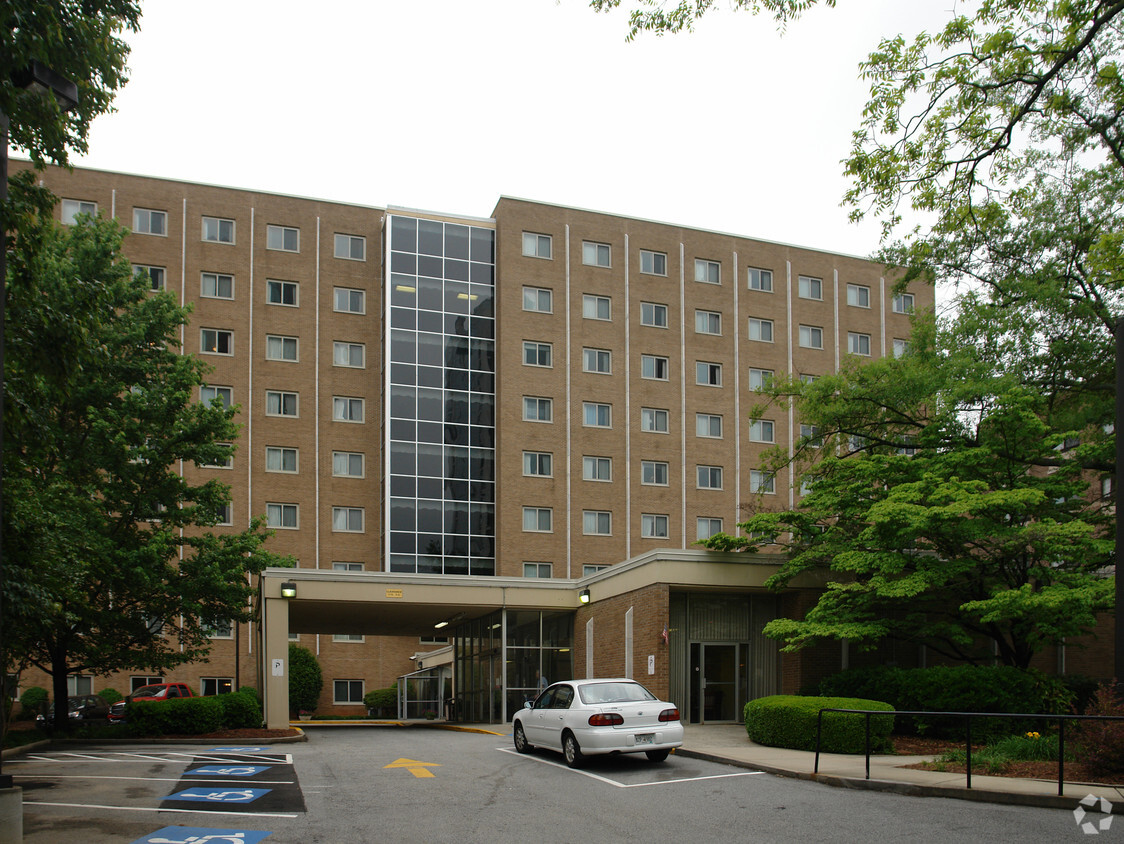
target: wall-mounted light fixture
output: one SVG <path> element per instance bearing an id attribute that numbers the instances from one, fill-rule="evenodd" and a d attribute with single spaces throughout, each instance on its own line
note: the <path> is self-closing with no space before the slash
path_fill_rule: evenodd
<path id="1" fill-rule="evenodd" d="M 580 603 L 585 604 L 589 603 L 590 599 L 590 590 L 587 588 L 581 591 L 579 595 L 579 599 Z"/>
<path id="2" fill-rule="evenodd" d="M 295 598 L 297 594 L 297 588 L 295 582 L 289 581 L 281 583 L 280 591 L 282 597 L 288 599 Z"/>
<path id="3" fill-rule="evenodd" d="M 445 627 L 449 624 L 449 620 L 444 620 L 435 624 L 434 627 L 436 629 L 441 629 Z"/>

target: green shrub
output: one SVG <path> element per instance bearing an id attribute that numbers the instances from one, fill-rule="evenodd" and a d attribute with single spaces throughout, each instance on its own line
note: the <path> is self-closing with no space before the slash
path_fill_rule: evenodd
<path id="1" fill-rule="evenodd" d="M 261 700 L 261 695 L 258 689 L 254 686 L 244 685 L 238 689 L 238 693 L 246 693 L 252 695 L 257 700 L 260 706 Z"/>
<path id="2" fill-rule="evenodd" d="M 98 692 L 97 696 L 103 699 L 106 703 L 111 705 L 123 699 L 123 696 L 119 692 L 112 688 L 107 688 Z"/>
<path id="3" fill-rule="evenodd" d="M 856 698 L 828 697 L 804 697 L 788 695 L 777 695 L 749 701 L 744 707 L 745 727 L 751 740 L 763 745 L 813 751 L 816 747 L 816 732 L 819 711 L 824 708 L 867 709 L 893 712 L 893 707 L 881 701 Z M 841 753 L 864 753 L 866 716 L 841 713 L 823 713 L 820 749 L 824 752 Z M 870 750 L 889 749 L 889 737 L 894 727 L 894 715 L 870 716 Z"/>
<path id="4" fill-rule="evenodd" d="M 253 729 L 261 727 L 263 720 L 262 709 L 256 695 L 249 691 L 241 690 L 237 692 L 218 695 L 214 698 L 220 704 L 222 729 Z"/>
<path id="5" fill-rule="evenodd" d="M 223 707 L 216 696 L 183 698 L 162 701 L 133 701 L 126 706 L 126 718 L 131 732 L 139 736 L 185 735 L 200 735 L 213 733 L 223 729 Z"/>
<path id="6" fill-rule="evenodd" d="M 397 690 L 396 685 L 388 688 L 372 690 L 364 695 L 363 701 L 365 705 L 369 710 L 373 709 L 385 713 L 386 710 L 392 710 L 397 711 Z"/>
<path id="7" fill-rule="evenodd" d="M 20 697 L 21 711 L 21 720 L 33 720 L 38 714 L 45 714 L 49 700 L 49 692 L 41 687 L 33 686 L 23 691 Z"/>
<path id="8" fill-rule="evenodd" d="M 309 650 L 298 645 L 289 644 L 289 705 L 292 712 L 311 712 L 317 708 L 323 684 L 321 668 L 314 654 Z"/>

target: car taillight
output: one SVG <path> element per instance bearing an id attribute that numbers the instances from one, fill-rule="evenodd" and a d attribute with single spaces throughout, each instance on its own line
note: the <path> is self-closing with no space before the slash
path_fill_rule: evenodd
<path id="1" fill-rule="evenodd" d="M 590 716 L 588 722 L 590 726 L 613 726 L 623 724 L 625 719 L 618 713 L 599 713 Z"/>
<path id="2" fill-rule="evenodd" d="M 679 711 L 677 708 L 673 708 L 662 711 L 659 716 L 659 721 L 664 722 L 678 721 L 680 718 Z"/>

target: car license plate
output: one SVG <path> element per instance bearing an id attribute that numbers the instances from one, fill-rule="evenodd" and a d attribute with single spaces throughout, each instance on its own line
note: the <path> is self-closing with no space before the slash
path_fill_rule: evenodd
<path id="1" fill-rule="evenodd" d="M 637 745 L 650 744 L 654 744 L 654 734 L 635 734 L 635 742 Z"/>

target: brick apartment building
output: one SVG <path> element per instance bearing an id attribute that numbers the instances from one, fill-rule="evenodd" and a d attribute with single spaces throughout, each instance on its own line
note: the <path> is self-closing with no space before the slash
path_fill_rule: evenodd
<path id="1" fill-rule="evenodd" d="M 377 208 L 77 168 L 44 172 L 64 224 L 83 212 L 115 217 L 132 231 L 123 248 L 138 272 L 195 309 L 182 346 L 214 367 L 201 396 L 240 405 L 241 438 L 229 466 L 183 467 L 192 478 L 219 477 L 233 489 L 229 530 L 262 513 L 275 531 L 268 547 L 297 559 L 299 568 L 263 575 L 262 594 L 274 622 L 216 630 L 212 658 L 168 673 L 204 695 L 281 678 L 286 639 L 316 652 L 326 679 L 320 712 L 362 713 L 362 695 L 421 669 L 452 679 L 434 698 L 457 697 L 459 718 L 506 720 L 543 677 L 628 674 L 676 700 L 693 721 L 736 720 L 746 698 L 799 688 L 847 661 L 838 647 L 781 656 L 759 628 L 778 614 L 803 612 L 811 594 L 798 588 L 778 596 L 761 587 L 779 561 L 766 555 L 718 555 L 691 548 L 696 539 L 735 529 L 744 502 L 759 494 L 785 508 L 799 496 L 799 478 L 762 470 L 762 451 L 800 438 L 800 421 L 790 410 L 750 423 L 754 390 L 775 374 L 819 375 L 837 370 L 846 354 L 875 358 L 904 350 L 911 311 L 933 306 L 931 286 L 896 296 L 883 267 L 862 259 L 738 236 L 504 197 L 488 218 Z M 111 686 L 124 693 L 156 678 L 142 674 L 105 678 L 72 677 L 75 693 Z M 272 723 L 288 718 L 281 697 L 273 697 Z M 297 598 L 280 598 L 281 582 L 296 585 Z M 29 674 L 20 685 L 46 685 Z"/>

